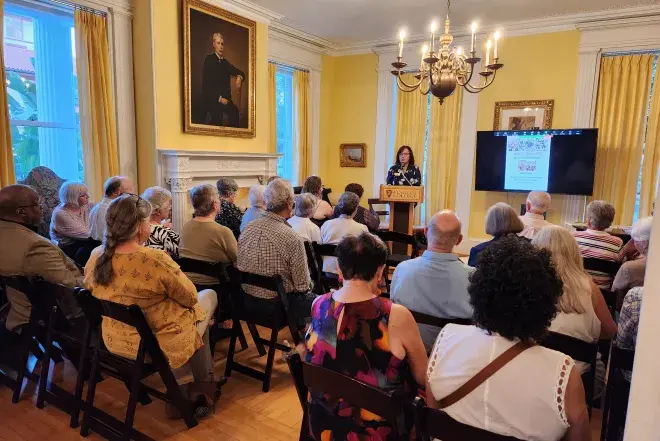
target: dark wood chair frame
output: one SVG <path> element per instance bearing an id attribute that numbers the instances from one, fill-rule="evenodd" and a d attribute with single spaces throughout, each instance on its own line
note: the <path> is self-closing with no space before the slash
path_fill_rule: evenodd
<path id="1" fill-rule="evenodd" d="M 380 231 L 376 234 L 387 244 L 391 251 L 393 242 L 410 246 L 411 250 L 410 255 L 406 254 L 397 254 L 389 253 L 386 263 L 385 276 L 388 293 L 390 289 L 391 280 L 389 276 L 390 270 L 392 268 L 396 268 L 401 262 L 418 257 L 419 253 L 419 245 L 414 236 L 399 232 L 393 231 Z"/>
<path id="2" fill-rule="evenodd" d="M 441 318 L 415 311 L 410 310 L 417 323 L 442 328 L 448 324 L 469 325 L 473 324 L 472 319 L 466 318 Z"/>
<path id="3" fill-rule="evenodd" d="M 498 434 L 479 428 L 460 423 L 441 410 L 437 409 L 433 409 L 426 406 L 423 399 L 417 397 L 414 402 L 415 414 L 415 424 L 417 431 L 418 440 L 425 441 L 429 441 L 436 438 L 445 441 L 523 441 L 514 437 Z"/>
<path id="4" fill-rule="evenodd" d="M 583 258 L 584 267 L 587 270 L 597 271 L 608 274 L 613 280 L 621 266 L 620 262 L 609 261 L 595 258 Z M 602 294 L 611 313 L 614 316 L 616 310 L 617 300 L 617 294 L 609 290 L 605 290 L 601 289 Z"/>
<path id="5" fill-rule="evenodd" d="M 544 340 L 540 342 L 541 346 L 561 352 L 569 356 L 576 361 L 587 363 L 591 366 L 588 372 L 582 375 L 589 416 L 591 419 L 592 408 L 596 377 L 595 376 L 598 350 L 598 342 L 586 342 L 579 339 L 555 332 L 549 331 Z"/>
<path id="6" fill-rule="evenodd" d="M 263 382 L 262 390 L 267 393 L 270 388 L 275 352 L 278 349 L 285 352 L 289 352 L 291 348 L 277 342 L 279 332 L 288 327 L 290 331 L 295 344 L 300 342 L 296 317 L 292 314 L 287 313 L 288 307 L 288 297 L 285 291 L 281 275 L 266 276 L 237 271 L 239 286 L 233 298 L 235 311 L 233 329 L 226 364 L 225 376 L 229 378 L 233 370 Z M 260 356 L 266 355 L 263 345 L 269 346 L 265 371 L 261 372 L 251 367 L 239 363 L 234 360 L 236 343 L 241 325 L 240 321 L 245 321 L 249 326 Z M 258 299 L 259 301 L 275 303 L 275 312 L 272 317 L 264 317 L 245 309 L 243 304 L 244 296 L 248 295 L 242 290 L 242 285 L 248 285 L 276 292 L 278 296 L 273 299 Z M 264 327 L 271 330 L 270 339 L 261 338 L 255 325 Z"/>
<path id="7" fill-rule="evenodd" d="M 92 429 L 108 440 L 127 440 L 150 441 L 149 437 L 133 428 L 134 418 L 138 401 L 148 405 L 151 396 L 172 404 L 179 410 L 187 427 L 192 428 L 198 424 L 194 414 L 194 405 L 183 393 L 177 382 L 170 366 L 140 308 L 136 305 L 127 306 L 95 298 L 87 289 L 76 288 L 76 297 L 88 322 L 85 334 L 78 372 L 84 372 L 91 357 L 91 366 L 80 434 L 85 438 Z M 128 381 L 129 397 L 125 418 L 122 422 L 103 411 L 94 407 L 95 391 L 101 371 Z M 135 328 L 139 334 L 140 338 L 137 357 L 133 360 L 113 354 L 104 348 L 100 328 L 103 317 L 108 317 Z M 142 380 L 158 371 L 166 389 L 164 393 L 143 384 Z M 84 377 L 78 374 L 74 395 L 76 404 L 82 402 Z M 77 427 L 80 414 L 80 406 L 76 405 L 71 416 L 71 427 Z"/>
<path id="8" fill-rule="evenodd" d="M 315 253 L 314 248 L 314 243 L 305 240 L 304 244 L 307 258 L 308 267 L 310 272 L 310 276 L 314 286 L 313 291 L 317 294 L 323 294 L 328 291 L 326 291 L 321 279 L 321 267 L 319 267 L 318 260 Z"/>
<path id="9" fill-rule="evenodd" d="M 341 284 L 337 275 L 322 271 L 323 265 L 323 257 L 337 257 L 337 244 L 320 244 L 313 241 L 312 246 L 319 270 L 321 283 L 324 293 L 330 292 L 331 289 L 340 289 Z"/>
<path id="10" fill-rule="evenodd" d="M 387 392 L 370 386 L 344 375 L 325 368 L 302 361 L 298 352 L 287 355 L 287 360 L 304 414 L 301 429 L 300 440 L 305 441 L 311 439 L 307 433 L 308 423 L 308 412 L 307 395 L 310 390 L 321 392 L 337 398 L 341 398 L 352 405 L 366 410 L 380 416 L 389 422 L 393 430 L 391 440 L 409 440 L 409 432 L 406 428 L 405 417 L 406 410 L 410 408 L 411 399 L 401 390 Z"/>
<path id="11" fill-rule="evenodd" d="M 632 371 L 634 362 L 635 350 L 622 349 L 612 344 L 610 355 L 610 361 L 608 378 L 604 401 L 601 434 L 601 441 L 619 441 L 619 430 L 624 427 L 626 420 L 627 405 L 630 391 L 630 384 L 624 376 L 622 371 Z"/>

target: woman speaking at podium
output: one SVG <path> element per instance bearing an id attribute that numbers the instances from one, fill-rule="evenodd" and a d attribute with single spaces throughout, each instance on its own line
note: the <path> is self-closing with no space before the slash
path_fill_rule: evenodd
<path id="1" fill-rule="evenodd" d="M 409 146 L 405 145 L 399 148 L 396 157 L 396 163 L 389 169 L 386 181 L 387 185 L 416 186 L 421 186 L 421 173 L 418 166 L 415 163 L 413 152 Z"/>

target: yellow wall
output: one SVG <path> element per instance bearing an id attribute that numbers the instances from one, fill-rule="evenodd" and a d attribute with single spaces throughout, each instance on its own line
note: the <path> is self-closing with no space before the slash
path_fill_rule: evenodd
<path id="1" fill-rule="evenodd" d="M 139 177 L 141 190 L 156 183 L 156 149 L 173 149 L 211 151 L 267 152 L 269 118 L 268 117 L 268 71 L 267 67 L 268 53 L 267 41 L 268 29 L 266 25 L 257 23 L 256 78 L 256 137 L 247 139 L 187 134 L 183 132 L 183 48 L 182 5 L 181 0 L 141 0 L 137 2 L 134 26 L 136 89 L 136 100 L 138 108 L 138 128 L 146 119 L 148 124 L 148 116 L 146 108 L 150 106 L 152 115 L 154 89 L 144 77 L 149 77 L 155 70 L 155 102 L 156 108 L 155 137 L 138 135 Z M 153 46 L 153 64 L 151 58 L 151 50 Z"/>
<path id="2" fill-rule="evenodd" d="M 373 54 L 338 57 L 322 56 L 321 95 L 319 173 L 326 187 L 332 188 L 333 192 L 330 196 L 334 202 L 342 192 L 346 184 L 353 182 L 361 183 L 365 190 L 362 203 L 366 204 L 367 198 L 373 197 L 373 166 L 375 145 L 378 77 L 377 72 L 378 56 Z M 367 148 L 367 168 L 343 168 L 339 166 L 339 152 L 341 143 L 365 143 Z"/>
<path id="3" fill-rule="evenodd" d="M 505 66 L 497 75 L 497 79 L 492 86 L 479 94 L 477 130 L 492 130 L 495 102 L 506 101 L 555 99 L 555 107 L 552 128 L 570 128 L 573 124 L 574 100 L 578 69 L 578 49 L 580 37 L 579 31 L 563 32 L 506 38 L 501 41 L 500 57 Z M 526 194 L 518 193 L 478 192 L 472 191 L 471 210 L 469 237 L 474 238 L 487 238 L 484 226 L 485 211 L 496 202 L 508 202 L 517 212 L 526 199 Z M 548 213 L 548 221 L 555 223 L 560 223 L 563 204 L 563 196 L 553 196 L 552 206 Z"/>

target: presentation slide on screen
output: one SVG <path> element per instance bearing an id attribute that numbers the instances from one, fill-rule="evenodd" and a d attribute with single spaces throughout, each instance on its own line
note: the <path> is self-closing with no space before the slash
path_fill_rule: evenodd
<path id="1" fill-rule="evenodd" d="M 534 134 L 532 135 L 507 135 L 506 152 L 505 179 L 504 186 L 505 190 L 535 190 L 548 191 L 549 162 L 553 135 L 545 134 Z"/>

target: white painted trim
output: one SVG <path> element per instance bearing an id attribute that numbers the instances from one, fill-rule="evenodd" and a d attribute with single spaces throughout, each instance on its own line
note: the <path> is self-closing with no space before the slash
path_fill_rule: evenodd
<path id="1" fill-rule="evenodd" d="M 379 71 L 378 76 L 377 111 L 376 134 L 374 150 L 373 189 L 374 194 L 370 197 L 378 197 L 380 185 L 385 184 L 387 173 L 390 163 L 389 149 L 394 135 L 394 128 L 391 123 L 394 110 L 393 107 L 393 89 L 395 86 L 394 77 L 389 71 Z"/>
<path id="2" fill-rule="evenodd" d="M 311 124 L 311 175 L 319 175 L 320 155 L 320 123 L 321 91 L 321 72 L 313 69 L 310 73 L 310 100 L 309 113 L 308 117 Z"/>
<path id="3" fill-rule="evenodd" d="M 246 0 L 202 0 L 212 5 L 217 6 L 244 17 L 268 25 L 271 21 L 280 20 L 285 16 Z M 143 0 L 134 0 L 137 1 L 145 1 Z"/>

